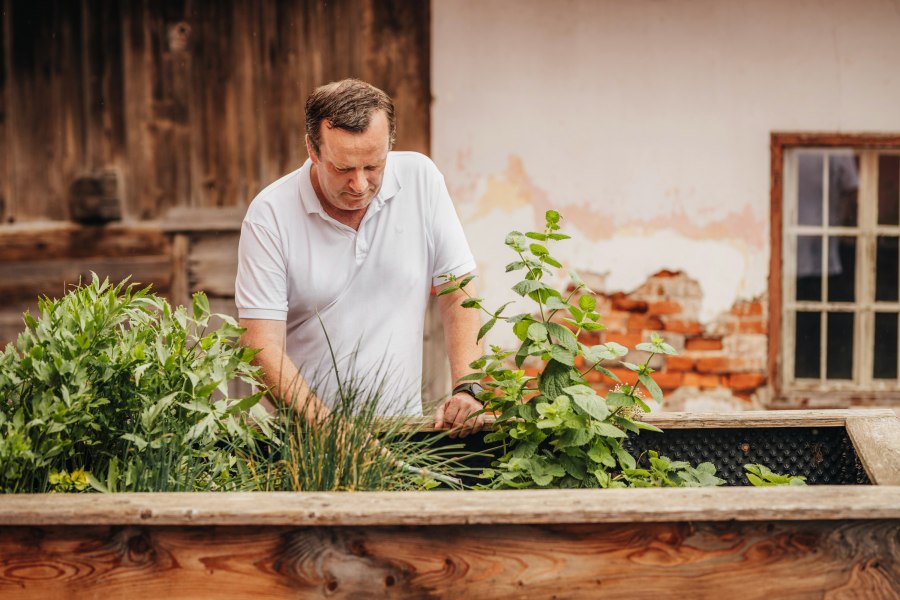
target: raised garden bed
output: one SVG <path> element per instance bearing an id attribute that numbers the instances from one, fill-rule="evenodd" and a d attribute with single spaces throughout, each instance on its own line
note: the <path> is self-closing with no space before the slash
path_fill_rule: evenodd
<path id="1" fill-rule="evenodd" d="M 805 487 L 404 492 L 350 493 L 236 493 L 24 495 L 0 496 L 0 598 L 133 596 L 178 598 L 210 595 L 280 597 L 310 594 L 344 597 L 619 597 L 820 597 L 830 593 L 858 597 L 896 597 L 900 592 L 900 423 L 892 411 L 789 411 L 724 415 L 650 414 L 645 420 L 671 432 L 653 438 L 653 446 L 669 437 L 718 439 L 729 430 L 741 456 L 792 430 L 840 441 L 844 432 L 852 445 L 850 463 L 835 462 L 842 477 L 858 478 L 857 461 L 870 485 L 840 481 Z M 788 471 L 799 449 L 820 467 L 831 459 L 830 445 L 802 442 L 784 444 Z M 736 452 L 731 448 L 719 448 L 723 456 Z"/>

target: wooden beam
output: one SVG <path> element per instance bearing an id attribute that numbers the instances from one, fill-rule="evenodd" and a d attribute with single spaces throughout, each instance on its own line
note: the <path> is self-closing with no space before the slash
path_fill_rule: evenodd
<path id="1" fill-rule="evenodd" d="M 0 495 L 0 525 L 272 525 L 327 526 L 576 523 L 690 521 L 824 520 L 843 519 L 900 519 L 900 486 L 810 486 L 796 487 L 749 488 L 745 487 L 664 489 L 452 491 L 368 492 L 175 493 Z"/>
<path id="2" fill-rule="evenodd" d="M 175 599 L 224 594 L 230 597 L 461 598 L 563 597 L 568 598 L 736 598 L 747 599 L 843 597 L 895 598 L 900 587 L 900 521 L 869 521 L 846 523 L 810 521 L 769 523 L 658 523 L 585 525 L 378 527 L 243 527 L 161 528 L 143 527 L 8 528 L 0 531 L 0 596 L 6 598 L 119 597 L 137 592 L 142 597 Z"/>
<path id="3" fill-rule="evenodd" d="M 900 420 L 890 415 L 880 418 L 848 417 L 846 426 L 847 431 L 853 443 L 857 453 L 871 481 L 879 485 L 900 485 Z M 897 501 L 900 505 L 900 494 Z"/>
<path id="4" fill-rule="evenodd" d="M 153 222 L 126 225 L 114 224 L 103 226 L 82 226 L 67 222 L 37 222 L 0 226 L 0 262 L 10 262 L 84 258 L 96 256 L 123 257 L 168 254 L 170 243 L 165 234 L 160 231 L 159 223 Z"/>

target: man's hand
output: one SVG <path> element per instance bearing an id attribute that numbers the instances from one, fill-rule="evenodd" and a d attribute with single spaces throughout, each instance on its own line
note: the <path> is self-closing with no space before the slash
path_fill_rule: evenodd
<path id="1" fill-rule="evenodd" d="M 483 409 L 482 404 L 466 392 L 461 392 L 452 396 L 440 404 L 437 409 L 435 419 L 435 428 L 452 428 L 449 438 L 464 437 L 482 430 L 485 423 L 485 412 L 473 417 L 469 416 Z"/>

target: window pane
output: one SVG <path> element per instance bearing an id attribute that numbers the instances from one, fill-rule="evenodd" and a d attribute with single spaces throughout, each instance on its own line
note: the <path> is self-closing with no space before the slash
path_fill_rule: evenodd
<path id="1" fill-rule="evenodd" d="M 829 173 L 829 226 L 856 226 L 858 209 L 857 200 L 857 193 L 859 185 L 857 157 L 852 154 L 832 154 L 828 157 Z"/>
<path id="2" fill-rule="evenodd" d="M 898 213 L 900 209 L 900 156 L 880 155 L 878 165 L 878 224 L 895 225 L 900 224 L 900 219 Z"/>
<path id="3" fill-rule="evenodd" d="M 898 315 L 894 313 L 875 313 L 874 358 L 873 377 L 877 379 L 896 379 L 898 374 L 897 367 L 898 333 Z"/>
<path id="4" fill-rule="evenodd" d="M 898 301 L 898 250 L 898 236 L 878 236 L 876 243 L 876 280 L 875 301 Z"/>
<path id="5" fill-rule="evenodd" d="M 856 251 L 856 238 L 852 236 L 833 236 L 828 239 L 828 267 L 829 275 L 828 302 L 851 302 L 855 301 Z"/>
<path id="6" fill-rule="evenodd" d="M 798 157 L 798 224 L 803 225 L 822 225 L 823 221 L 822 215 L 823 211 L 823 189 L 822 185 L 824 160 L 822 154 L 800 153 Z"/>
<path id="7" fill-rule="evenodd" d="M 822 236 L 797 236 L 797 257 L 796 300 L 822 301 Z"/>
<path id="8" fill-rule="evenodd" d="M 845 312 L 829 312 L 827 316 L 828 333 L 827 338 L 827 356 L 826 360 L 827 366 L 827 379 L 852 379 L 854 314 Z"/>
<path id="9" fill-rule="evenodd" d="M 817 312 L 796 312 L 795 359 L 795 378 L 819 378 L 820 374 L 821 331 L 820 327 L 821 315 Z"/>

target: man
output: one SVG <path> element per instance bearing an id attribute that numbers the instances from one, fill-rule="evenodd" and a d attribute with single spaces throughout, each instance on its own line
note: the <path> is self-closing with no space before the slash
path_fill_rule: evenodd
<path id="1" fill-rule="evenodd" d="M 362 81 L 350 79 L 318 87 L 306 102 L 307 150 L 310 157 L 301 168 L 266 187 L 251 203 L 242 226 L 235 297 L 246 345 L 263 349 L 255 358 L 274 397 L 290 403 L 312 421 L 324 417 L 343 380 L 372 389 L 384 378 L 386 403 L 377 408 L 381 415 L 421 415 L 421 375 L 424 314 L 432 286 L 446 287 L 442 273 L 462 277 L 476 268 L 441 173 L 427 157 L 414 152 L 391 152 L 395 136 L 394 106 L 386 93 Z M 476 340 L 481 318 L 477 311 L 460 307 L 464 293 L 459 291 L 438 297 L 453 381 L 470 372 L 468 365 L 482 354 Z M 461 385 L 436 409 L 435 426 L 459 428 L 461 437 L 481 429 L 485 416 L 469 417 L 482 408 L 471 385 Z"/>

